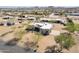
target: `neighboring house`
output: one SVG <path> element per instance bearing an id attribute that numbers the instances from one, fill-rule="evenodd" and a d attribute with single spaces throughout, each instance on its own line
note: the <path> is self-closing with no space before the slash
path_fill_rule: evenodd
<path id="1" fill-rule="evenodd" d="M 58 21 L 63 24 L 67 24 L 67 20 L 65 19 L 55 19 L 55 21 Z"/>
<path id="2" fill-rule="evenodd" d="M 67 22 L 68 21 L 64 18 L 55 18 L 48 17 L 44 18 L 40 18 L 40 21 L 46 22 L 50 21 L 54 21 L 59 23 L 66 24 Z"/>
<path id="3" fill-rule="evenodd" d="M 18 20 L 23 21 L 21 20 L 25 20 L 25 18 L 23 18 L 19 17 Z"/>
<path id="4" fill-rule="evenodd" d="M 0 22 L 0 26 L 11 26 L 15 24 L 14 22 L 9 21 L 5 20 L 5 21 Z"/>
<path id="5" fill-rule="evenodd" d="M 49 34 L 50 33 L 52 28 L 52 24 L 46 23 L 33 23 L 31 24 L 34 30 L 39 32 L 43 34 Z"/>
<path id="6" fill-rule="evenodd" d="M 27 20 L 36 20 L 36 17 L 32 16 L 27 16 Z"/>
<path id="7" fill-rule="evenodd" d="M 66 13 L 67 15 L 74 16 L 79 16 L 79 13 Z"/>
<path id="8" fill-rule="evenodd" d="M 13 19 L 13 16 L 6 15 L 8 16 L 4 16 L 1 18 L 6 19 Z"/>
<path id="9" fill-rule="evenodd" d="M 24 15 L 19 15 L 18 18 L 18 20 L 22 20 L 21 21 L 26 19 L 26 16 Z"/>

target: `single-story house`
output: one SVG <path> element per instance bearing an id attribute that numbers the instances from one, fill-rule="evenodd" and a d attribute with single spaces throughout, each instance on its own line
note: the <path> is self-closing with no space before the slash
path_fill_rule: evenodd
<path id="1" fill-rule="evenodd" d="M 40 21 L 46 22 L 51 21 L 52 22 L 53 21 L 58 22 L 64 24 L 68 23 L 66 22 L 68 21 L 64 18 L 55 18 L 48 17 L 44 18 L 40 18 Z"/>
<path id="2" fill-rule="evenodd" d="M 67 20 L 65 19 L 55 19 L 55 21 L 58 21 L 64 24 L 67 24 Z"/>
<path id="3" fill-rule="evenodd" d="M 1 18 L 6 19 L 13 19 L 13 16 L 6 15 L 8 16 L 4 16 Z"/>
<path id="4" fill-rule="evenodd" d="M 66 15 L 75 16 L 79 16 L 79 13 L 66 13 Z"/>
<path id="5" fill-rule="evenodd" d="M 15 24 L 16 23 L 6 20 L 5 21 L 1 21 L 0 24 L 0 26 L 10 26 Z"/>
<path id="6" fill-rule="evenodd" d="M 36 20 L 36 17 L 32 16 L 27 16 L 27 20 Z"/>
<path id="7" fill-rule="evenodd" d="M 25 20 L 27 18 L 23 18 L 19 17 L 18 20 Z"/>
<path id="8" fill-rule="evenodd" d="M 44 23 L 33 23 L 31 24 L 33 28 L 33 30 L 38 31 L 43 34 L 49 34 L 50 33 L 52 28 L 52 24 L 47 23 L 43 22 Z"/>
<path id="9" fill-rule="evenodd" d="M 26 20 L 27 17 L 24 15 L 19 15 L 17 18 L 17 19 L 23 21 L 21 20 Z"/>

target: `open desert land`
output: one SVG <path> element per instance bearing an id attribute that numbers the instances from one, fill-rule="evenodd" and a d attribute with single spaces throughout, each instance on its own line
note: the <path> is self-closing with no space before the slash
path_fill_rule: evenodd
<path id="1" fill-rule="evenodd" d="M 78 14 L 77 16 L 68 15 L 67 13 L 67 16 L 65 10 L 63 13 L 60 9 L 60 11 L 57 10 L 51 11 L 52 10 L 51 8 L 43 9 L 42 10 L 41 8 L 37 10 L 33 9 L 35 10 L 30 9 L 32 10 L 23 11 L 19 9 L 19 11 L 15 11 L 17 10 L 10 12 L 12 11 L 5 11 L 7 12 L 2 11 L 0 16 L 0 52 L 15 53 L 78 53 L 79 51 L 79 18 Z"/>
<path id="2" fill-rule="evenodd" d="M 45 52 L 46 48 L 49 46 L 53 46 L 57 44 L 55 41 L 55 38 L 54 37 L 58 35 L 60 35 L 60 34 L 62 31 L 63 25 L 57 24 L 53 24 L 53 28 L 50 34 L 46 36 L 43 36 L 43 35 L 32 32 L 19 33 L 22 31 L 27 28 L 28 24 L 27 26 L 24 25 L 28 23 L 27 22 L 23 22 L 22 24 L 18 24 L 10 27 L 6 26 L 0 26 L 0 37 L 1 35 L 0 40 L 2 41 L 6 44 L 8 41 L 8 44 L 10 40 L 11 45 L 13 43 L 13 45 L 17 44 L 15 45 L 21 48 L 22 48 L 24 49 L 20 49 L 24 51 L 25 45 L 26 47 L 25 43 L 28 42 L 35 42 L 36 44 L 35 43 L 36 47 L 32 47 L 32 49 L 37 50 L 37 52 L 41 53 L 40 52 L 42 53 Z M 71 48 L 69 52 L 76 52 L 77 51 L 78 53 L 79 50 L 75 49 L 76 46 L 77 49 L 78 45 L 76 45 L 73 47 Z M 14 44 L 12 41 L 11 43 L 11 41 L 15 39 L 16 37 L 21 39 L 14 41 Z M 6 47 L 4 45 L 3 47 L 5 47 L 5 48 L 2 49 L 3 48 L 1 47 L 0 47 L 2 51 L 5 52 L 2 50 L 5 49 L 7 50 Z M 30 46 L 30 44 L 29 43 L 26 45 Z M 14 49 L 14 53 L 15 51 L 17 49 Z M 64 51 L 67 52 L 69 51 Z M 18 52 L 17 50 L 16 52 Z M 33 52 L 32 50 L 31 52 Z M 21 38 L 21 36 L 22 36 L 22 37 Z M 28 53 L 28 50 L 27 51 Z M 11 50 L 11 52 L 12 52 L 12 51 Z M 20 51 L 19 50 L 19 52 L 20 52 Z"/>
<path id="3" fill-rule="evenodd" d="M 40 34 L 38 35 L 37 33 L 31 32 L 27 32 L 22 34 L 19 32 L 25 29 L 25 27 L 27 28 L 27 26 L 24 26 L 23 27 L 24 23 L 27 24 L 25 23 L 27 22 L 23 22 L 23 25 L 22 24 L 18 24 L 10 27 L 6 26 L 0 26 L 0 37 L 1 41 L 5 42 L 5 43 L 9 41 L 14 40 L 15 37 L 19 37 L 18 38 L 22 36 L 22 38 L 17 41 L 17 46 L 24 48 L 25 47 L 24 43 L 28 41 L 31 42 L 32 42 L 36 41 L 34 42 L 38 41 L 37 44 L 37 45 L 40 47 L 36 49 L 39 49 L 36 51 L 40 52 L 44 52 L 44 50 L 45 50 L 47 46 L 51 46 L 56 44 L 56 42 L 55 42 L 53 34 L 47 35 L 49 36 L 44 36 Z M 60 32 L 61 28 L 61 27 L 58 28 L 56 26 L 52 29 L 56 30 L 56 28 L 58 32 L 59 29 Z M 55 25 L 59 26 L 56 24 L 55 24 Z"/>

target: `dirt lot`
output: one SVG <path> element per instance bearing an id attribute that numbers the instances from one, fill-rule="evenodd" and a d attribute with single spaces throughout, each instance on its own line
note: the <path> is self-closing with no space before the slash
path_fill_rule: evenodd
<path id="1" fill-rule="evenodd" d="M 54 35 L 52 34 L 46 36 L 40 35 L 38 35 L 33 32 L 29 32 L 25 33 L 22 37 L 23 38 L 18 41 L 17 42 L 17 46 L 22 47 L 24 47 L 24 43 L 28 41 L 33 42 L 38 41 L 37 45 L 39 46 L 37 49 L 38 54 L 39 53 L 42 52 L 40 53 L 45 52 L 46 47 L 56 45 L 56 43 L 54 39 Z M 20 31 L 18 30 L 23 30 L 28 27 L 24 26 L 27 25 L 29 23 L 25 22 L 21 23 L 23 24 L 17 24 L 14 26 L 9 27 L 5 26 L 0 26 L 0 36 L 4 35 L 3 36 L 2 42 L 3 40 L 5 42 L 11 40 L 11 38 L 13 38 L 15 34 L 13 33 Z M 57 32 L 59 35 L 62 30 L 63 27 L 64 29 L 64 26 L 60 24 L 53 24 L 52 33 L 56 34 Z M 70 49 L 69 51 L 65 50 L 63 51 L 68 53 L 71 52 L 79 52 L 79 46 L 78 48 L 79 44 L 77 44 L 75 45 L 71 48 Z M 1 40 L 1 36 L 0 38 Z M 26 24 L 26 23 L 27 23 L 27 24 Z"/>
<path id="2" fill-rule="evenodd" d="M 56 45 L 56 43 L 54 39 L 54 36 L 53 35 L 41 36 L 43 35 L 38 35 L 32 32 L 27 32 L 29 33 L 25 33 L 22 37 L 22 39 L 21 39 L 17 42 L 17 46 L 22 47 L 24 47 L 24 42 L 30 41 L 31 42 L 38 41 L 37 45 L 39 46 L 39 49 L 38 47 L 37 52 L 45 52 L 46 47 Z M 24 26 L 26 23 L 29 24 L 26 22 L 21 23 L 24 25 L 19 24 L 18 23 L 15 27 L 15 25 L 10 27 L 8 27 L 4 26 L 6 27 L 2 26 L 0 28 L 0 33 L 1 35 L 7 33 L 6 35 L 3 36 L 3 41 L 5 42 L 11 40 L 11 38 L 15 37 L 14 36 L 14 32 L 19 32 L 18 31 L 26 28 Z M 62 28 L 61 30 L 62 26 L 58 24 L 54 24 L 53 30 L 57 30 L 58 31 L 62 30 Z M 7 32 L 11 32 L 9 31 L 14 31 L 10 33 Z"/>
<path id="3" fill-rule="evenodd" d="M 56 43 L 54 39 L 54 37 L 49 35 L 50 36 L 46 36 L 39 41 L 38 44 L 39 47 L 37 51 L 38 52 L 40 53 L 41 51 L 42 53 L 46 51 L 45 50 L 48 46 L 52 46 L 56 45 Z"/>

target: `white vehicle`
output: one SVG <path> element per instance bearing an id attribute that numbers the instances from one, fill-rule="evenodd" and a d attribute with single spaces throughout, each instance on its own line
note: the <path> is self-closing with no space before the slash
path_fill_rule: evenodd
<path id="1" fill-rule="evenodd" d="M 51 24 L 47 23 L 43 23 L 45 22 L 41 23 L 33 23 L 32 26 L 34 30 L 38 31 L 43 34 L 49 34 L 51 32 L 52 26 Z"/>

